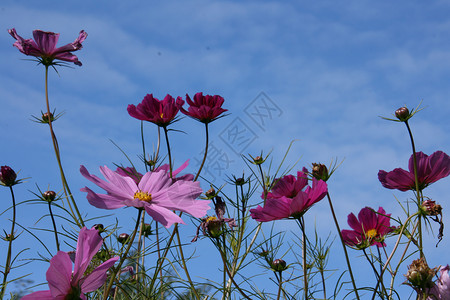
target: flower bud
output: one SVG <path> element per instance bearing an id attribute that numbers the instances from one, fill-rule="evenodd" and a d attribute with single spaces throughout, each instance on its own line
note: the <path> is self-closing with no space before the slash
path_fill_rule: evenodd
<path id="1" fill-rule="evenodd" d="M 53 191 L 47 191 L 43 193 L 42 196 L 47 202 L 52 202 L 54 201 L 56 197 L 56 193 Z"/>
<path id="2" fill-rule="evenodd" d="M 235 184 L 239 186 L 241 186 L 245 184 L 245 179 L 241 177 L 242 178 L 238 178 L 235 180 Z"/>
<path id="3" fill-rule="evenodd" d="M 16 182 L 17 175 L 14 171 L 13 169 L 12 169 L 8 166 L 1 166 L 0 171 L 0 183 L 5 186 L 9 186 L 9 187 L 14 185 L 18 182 Z"/>
<path id="4" fill-rule="evenodd" d="M 207 199 L 213 199 L 211 198 L 215 197 L 216 193 L 215 189 L 212 187 L 207 191 L 206 190 L 205 195 Z"/>
<path id="5" fill-rule="evenodd" d="M 151 225 L 147 223 L 145 223 L 142 229 L 142 235 L 145 237 L 147 237 L 151 235 L 152 233 L 151 229 Z"/>
<path id="6" fill-rule="evenodd" d="M 264 257 L 268 257 L 269 253 L 270 254 L 269 250 L 263 249 L 261 252 L 257 253 L 259 256 Z"/>
<path id="7" fill-rule="evenodd" d="M 98 224 L 93 224 L 95 225 L 91 228 L 95 229 L 100 233 L 104 232 L 105 231 L 104 229 L 104 225 L 100 223 Z"/>
<path id="8" fill-rule="evenodd" d="M 399 120 L 403 122 L 408 120 L 410 117 L 410 113 L 407 107 L 401 107 L 395 111 L 395 115 Z"/>
<path id="9" fill-rule="evenodd" d="M 253 160 L 254 164 L 259 165 L 261 165 L 265 160 L 260 156 L 256 156 Z"/>
<path id="10" fill-rule="evenodd" d="M 119 243 L 124 244 L 126 244 L 129 240 L 129 235 L 127 233 L 123 233 L 119 235 L 117 239 Z"/>
<path id="11" fill-rule="evenodd" d="M 49 123 L 49 118 L 52 123 L 55 119 L 53 114 L 51 113 L 45 112 L 47 113 L 43 113 L 42 116 L 42 121 L 45 123 Z"/>
<path id="12" fill-rule="evenodd" d="M 423 258 L 419 258 L 421 259 L 414 260 L 410 266 L 408 266 L 408 270 L 405 276 L 412 287 L 418 290 L 425 290 L 430 288 L 434 286 L 433 279 L 437 271 L 437 268 L 430 269 L 426 262 Z"/>
<path id="13" fill-rule="evenodd" d="M 327 167 L 323 164 L 317 163 L 313 163 L 312 172 L 312 176 L 317 179 L 320 180 L 326 181 L 329 179 L 329 175 Z"/>
<path id="14" fill-rule="evenodd" d="M 276 259 L 271 263 L 271 267 L 274 271 L 279 272 L 281 272 L 287 269 L 287 266 L 285 261 L 281 259 Z"/>

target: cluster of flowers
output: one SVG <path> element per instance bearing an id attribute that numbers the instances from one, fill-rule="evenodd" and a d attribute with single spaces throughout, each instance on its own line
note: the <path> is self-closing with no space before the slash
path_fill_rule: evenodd
<path id="1" fill-rule="evenodd" d="M 160 166 L 142 175 L 133 168 L 119 168 L 114 171 L 105 166 L 99 168 L 106 181 L 90 173 L 81 165 L 80 172 L 85 178 L 104 190 L 106 194 L 97 193 L 88 187 L 81 188 L 90 204 L 98 208 L 111 210 L 127 206 L 143 210 L 157 222 L 167 228 L 176 223 L 185 223 L 175 211 L 186 213 L 196 218 L 202 218 L 210 208 L 210 200 L 197 200 L 202 193 L 200 184 L 192 174 L 176 177 L 186 168 L 188 161 L 174 171 L 171 164 Z M 86 299 L 84 294 L 98 289 L 106 280 L 108 271 L 120 257 L 110 258 L 93 269 L 89 274 L 85 274 L 94 256 L 99 250 L 104 240 L 97 229 L 87 229 L 83 227 L 79 233 L 76 252 L 73 260 L 67 252 L 59 251 L 50 261 L 50 266 L 47 272 L 47 279 L 50 290 L 32 293 L 22 299 Z M 275 179 L 268 191 L 262 193 L 263 205 L 249 210 L 251 217 L 258 222 L 266 222 L 284 219 L 302 219 L 305 213 L 316 203 L 328 195 L 327 181 L 329 177 L 328 170 L 322 165 L 314 165 L 311 173 L 305 167 L 295 175 L 288 175 Z M 185 101 L 180 97 L 175 98 L 168 95 L 161 101 L 149 94 L 136 106 L 131 103 L 127 108 L 129 115 L 139 120 L 151 122 L 166 130 L 169 125 L 176 121 L 179 112 L 207 125 L 221 117 L 227 110 L 222 108 L 224 100 L 221 96 L 196 93 L 192 99 L 186 94 L 186 101 L 189 106 L 187 110 L 183 108 Z M 429 156 L 421 152 L 414 153 L 410 158 L 408 171 L 398 168 L 388 172 L 380 170 L 378 174 L 379 180 L 384 187 L 404 191 L 421 191 L 429 185 L 450 174 L 450 157 L 442 151 L 437 151 Z M 348 225 L 353 229 L 340 231 L 343 242 L 349 247 L 360 250 L 375 245 L 379 247 L 386 246 L 385 240 L 388 235 L 395 232 L 396 228 L 390 224 L 391 216 L 381 207 L 376 211 L 368 206 L 359 211 L 358 218 L 352 213 L 348 215 Z M 56 49 L 59 34 L 37 30 L 33 32 L 34 39 L 24 39 L 12 29 L 8 31 L 17 41 L 13 44 L 24 54 L 34 56 L 47 67 L 56 64 L 55 60 L 70 62 L 81 66 L 81 62 L 71 53 L 80 49 L 87 35 L 83 30 L 74 42 Z M 214 237 L 214 225 L 227 223 L 231 229 L 236 226 L 234 219 L 224 218 L 224 205 L 220 198 L 215 194 L 216 217 L 204 218 L 201 227 L 204 233 Z M 433 280 L 426 276 L 430 295 L 438 299 L 450 299 L 450 289 L 449 266 L 440 268 L 440 278 L 434 283 L 428 284 Z M 14 171 L 6 166 L 2 166 L 0 172 L 0 184 L 10 187 L 19 182 Z M 415 268 L 410 268 L 407 278 L 416 289 L 415 281 L 424 279 L 419 269 L 423 268 L 423 262 L 417 262 Z M 440 214 L 440 207 L 430 200 L 421 203 L 424 216 Z M 437 271 L 427 270 L 428 274 L 434 275 Z M 398 117 L 402 121 L 407 121 L 409 117 Z M 72 261 L 75 265 L 72 272 Z"/>

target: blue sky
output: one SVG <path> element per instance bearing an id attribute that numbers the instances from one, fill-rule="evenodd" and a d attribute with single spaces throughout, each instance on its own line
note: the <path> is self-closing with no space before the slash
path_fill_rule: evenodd
<path id="1" fill-rule="evenodd" d="M 450 4 L 446 1 L 348 1 L 344 3 L 333 1 L 197 1 L 79 1 L 75 4 L 61 1 L 2 1 L 0 8 L 0 96 L 2 139 L 0 150 L 0 165 L 9 165 L 29 180 L 18 188 L 22 200 L 30 199 L 35 187 L 59 189 L 59 180 L 50 144 L 48 128 L 30 121 L 32 115 L 39 116 L 44 107 L 44 71 L 42 66 L 37 66 L 12 46 L 13 40 L 6 31 L 13 26 L 22 37 L 30 38 L 33 29 L 60 32 L 60 45 L 74 41 L 81 29 L 90 34 L 77 54 L 84 66 L 58 69 L 50 75 L 50 101 L 57 111 L 66 113 L 55 125 L 69 182 L 83 210 L 95 216 L 103 213 L 89 206 L 79 189 L 89 183 L 78 174 L 79 165 L 83 164 L 96 175 L 99 165 L 127 164 L 124 156 L 109 140 L 115 141 L 137 164 L 141 151 L 138 121 L 129 117 L 126 111 L 127 104 L 138 104 L 148 92 L 161 99 L 168 93 L 175 97 L 198 92 L 222 95 L 230 115 L 211 124 L 211 137 L 219 157 L 227 158 L 226 170 L 214 170 L 213 164 L 224 166 L 224 160 L 211 161 L 211 174 L 219 185 L 230 174 L 240 174 L 246 169 L 236 152 L 255 154 L 271 152 L 277 164 L 292 140 L 296 140 L 288 156 L 291 164 L 300 158 L 299 168 L 318 161 L 328 163 L 333 159 L 344 160 L 329 185 L 341 226 L 346 227 L 347 213 L 359 211 L 364 206 L 383 207 L 394 216 L 404 216 L 394 197 L 404 202 L 410 195 L 383 189 L 376 178 L 379 169 L 406 168 L 411 152 L 406 129 L 400 124 L 383 120 L 379 116 L 390 116 L 400 106 L 416 107 L 421 101 L 424 108 L 411 122 L 417 149 L 429 154 L 439 149 L 449 153 L 450 73 Z M 173 126 L 187 133 L 173 133 L 172 140 L 176 164 L 191 158 L 190 172 L 194 172 L 204 144 L 204 133 L 201 125 L 185 118 Z M 324 201 L 311 210 L 308 216 L 326 236 L 330 228 L 328 207 Z M 448 178 L 428 188 L 427 195 L 445 206 L 448 201 Z M 19 209 L 19 220 L 29 227 L 45 211 L 44 207 L 28 208 L 22 205 Z M 445 256 L 446 238 L 436 250 L 432 238 L 429 246 L 431 265 L 449 264 L 440 259 Z M 232 142 L 228 133 L 236 127 L 247 129 L 246 143 Z M 146 126 L 149 147 L 156 137 L 153 126 Z M 1 215 L 0 223 L 3 229 L 9 228 L 9 212 Z M 7 190 L 3 189 L 0 194 L 5 204 L 10 202 Z M 276 225 L 281 230 L 291 229 L 290 223 L 282 222 Z M 261 120 L 253 114 L 258 108 L 267 114 Z M 444 236 L 450 235 L 450 226 L 446 226 Z M 17 248 L 27 243 L 18 239 Z"/>

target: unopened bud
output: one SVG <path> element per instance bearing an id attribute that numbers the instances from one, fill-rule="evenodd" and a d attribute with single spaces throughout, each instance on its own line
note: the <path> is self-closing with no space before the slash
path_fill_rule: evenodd
<path id="1" fill-rule="evenodd" d="M 241 186 L 245 184 L 245 179 L 243 178 L 238 178 L 235 180 L 235 184 L 239 186 Z"/>
<path id="2" fill-rule="evenodd" d="M 395 116 L 401 121 L 407 121 L 410 117 L 410 113 L 407 107 L 401 107 L 395 111 Z"/>
<path id="3" fill-rule="evenodd" d="M 9 186 L 9 187 L 14 185 L 18 182 L 16 182 L 17 175 L 13 169 L 12 169 L 8 166 L 1 166 L 0 171 L 0 183 L 5 186 Z"/>
<path id="4" fill-rule="evenodd" d="M 145 223 L 142 229 L 142 235 L 145 237 L 147 237 L 151 235 L 152 233 L 151 229 L 151 225 L 147 223 Z"/>
<path id="5" fill-rule="evenodd" d="M 328 171 L 327 167 L 323 164 L 317 163 L 313 163 L 312 174 L 313 177 L 319 180 L 327 181 L 329 177 Z"/>
<path id="6" fill-rule="evenodd" d="M 281 259 L 275 259 L 271 264 L 272 269 L 277 272 L 281 272 L 287 269 L 287 266 L 285 261 Z"/>
<path id="7" fill-rule="evenodd" d="M 207 191 L 206 190 L 205 195 L 207 199 L 212 199 L 216 194 L 216 192 L 214 188 L 212 187 Z"/>
<path id="8" fill-rule="evenodd" d="M 208 217 L 206 221 L 206 225 L 208 234 L 210 237 L 217 238 L 223 233 L 223 222 L 215 217 Z"/>
<path id="9" fill-rule="evenodd" d="M 117 239 L 119 243 L 124 244 L 126 244 L 127 243 L 129 239 L 129 235 L 127 233 L 123 233 L 119 235 Z"/>
<path id="10" fill-rule="evenodd" d="M 54 201 L 56 197 L 56 193 L 53 191 L 47 191 L 43 193 L 42 196 L 47 202 L 52 202 Z"/>
<path id="11" fill-rule="evenodd" d="M 100 233 L 104 232 L 104 225 L 100 223 L 99 224 L 95 224 L 92 228 L 96 229 L 96 230 Z"/>
<path id="12" fill-rule="evenodd" d="M 47 113 L 43 113 L 42 116 L 42 121 L 45 123 L 49 123 L 49 119 L 52 123 L 55 120 L 53 114 L 51 113 L 45 112 Z"/>

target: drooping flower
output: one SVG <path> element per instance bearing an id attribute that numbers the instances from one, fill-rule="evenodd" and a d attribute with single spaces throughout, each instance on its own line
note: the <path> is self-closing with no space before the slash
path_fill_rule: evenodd
<path id="1" fill-rule="evenodd" d="M 348 215 L 348 224 L 354 230 L 342 230 L 341 233 L 345 243 L 349 246 L 359 249 L 363 249 L 376 244 L 379 247 L 383 247 L 387 245 L 384 242 L 386 235 L 394 229 L 390 225 L 390 214 L 386 214 L 385 210 L 381 206 L 376 213 L 371 207 L 365 207 L 358 213 L 358 218 L 352 213 Z"/>
<path id="2" fill-rule="evenodd" d="M 445 153 L 441 151 L 437 151 L 429 156 L 421 152 L 416 152 L 417 168 L 417 172 L 419 189 L 422 190 L 432 183 L 450 175 L 450 157 Z M 378 176 L 379 180 L 383 186 L 389 189 L 397 189 L 401 191 L 415 190 L 416 188 L 415 184 L 414 167 L 413 156 L 411 155 L 409 162 L 409 171 L 399 168 L 394 169 L 393 171 L 387 172 L 383 170 L 379 171 Z"/>
<path id="3" fill-rule="evenodd" d="M 430 298 L 432 297 L 427 298 L 430 300 L 432 299 L 443 300 L 450 299 L 450 276 L 449 272 L 450 268 L 448 264 L 447 266 L 443 267 L 440 268 L 440 275 L 435 284 L 430 293 L 432 295 L 436 297 L 434 298 Z"/>
<path id="4" fill-rule="evenodd" d="M 34 39 L 25 39 L 18 35 L 15 28 L 8 30 L 9 34 L 17 40 L 13 45 L 26 55 L 37 57 L 41 63 L 47 66 L 54 64 L 54 59 L 68 62 L 72 62 L 77 65 L 81 66 L 82 64 L 75 55 L 70 52 L 82 49 L 82 42 L 87 38 L 87 33 L 83 30 L 81 30 L 77 39 L 73 42 L 58 48 L 55 48 L 59 38 L 59 33 L 40 31 L 42 30 L 34 30 L 33 35 Z"/>
<path id="5" fill-rule="evenodd" d="M 128 110 L 129 115 L 139 120 L 151 122 L 161 127 L 165 127 L 174 122 L 176 116 L 180 108 L 185 102 L 179 97 L 175 100 L 172 96 L 168 95 L 162 100 L 158 100 L 157 98 L 154 98 L 152 94 L 147 94 L 144 98 L 141 103 L 136 106 L 132 104 L 128 105 L 127 112 Z"/>
<path id="6" fill-rule="evenodd" d="M 203 123 L 209 123 L 215 120 L 223 113 L 228 110 L 221 107 L 224 101 L 223 97 L 216 95 L 204 95 L 201 92 L 194 95 L 194 100 L 193 102 L 187 93 L 186 96 L 186 100 L 189 105 L 187 112 L 182 106 L 181 108 L 181 112 L 186 115 L 198 120 Z"/>
<path id="7" fill-rule="evenodd" d="M 98 208 L 107 209 L 115 209 L 126 206 L 143 209 L 156 221 L 169 228 L 174 223 L 185 223 L 173 210 L 184 212 L 198 218 L 204 216 L 209 208 L 210 201 L 206 200 L 195 200 L 202 192 L 199 182 L 179 180 L 174 182 L 164 170 L 156 172 L 146 172 L 138 183 L 128 176 L 123 176 L 111 170 L 105 166 L 100 168 L 100 171 L 107 180 L 103 180 L 94 175 L 91 175 L 84 166 L 81 166 L 80 171 L 83 176 L 106 191 L 108 194 L 100 194 L 96 193 L 87 187 L 81 189 L 81 191 L 87 192 L 87 198 L 90 204 Z"/>
<path id="8" fill-rule="evenodd" d="M 72 261 L 68 252 L 59 251 L 50 261 L 50 266 L 46 273 L 46 277 L 50 290 L 35 292 L 23 297 L 24 300 L 40 299 L 44 300 L 53 299 L 63 300 L 64 299 L 87 299 L 85 294 L 93 291 L 99 288 L 106 281 L 108 268 L 109 270 L 120 257 L 115 257 L 108 260 L 96 267 L 93 271 L 86 275 L 85 274 L 94 256 L 99 250 L 103 242 L 102 238 L 96 229 L 88 229 L 85 227 L 80 230 L 78 239 L 73 271 L 72 270 Z"/>
<path id="9" fill-rule="evenodd" d="M 304 167 L 303 172 L 297 172 L 297 178 L 291 175 L 285 176 L 277 181 L 272 190 L 268 195 L 264 207 L 259 206 L 256 208 L 250 210 L 252 218 L 260 222 L 265 222 L 274 220 L 278 220 L 286 218 L 299 218 L 314 204 L 324 198 L 327 193 L 327 184 L 322 180 L 312 179 L 312 186 L 308 186 L 308 182 L 306 169 Z"/>

